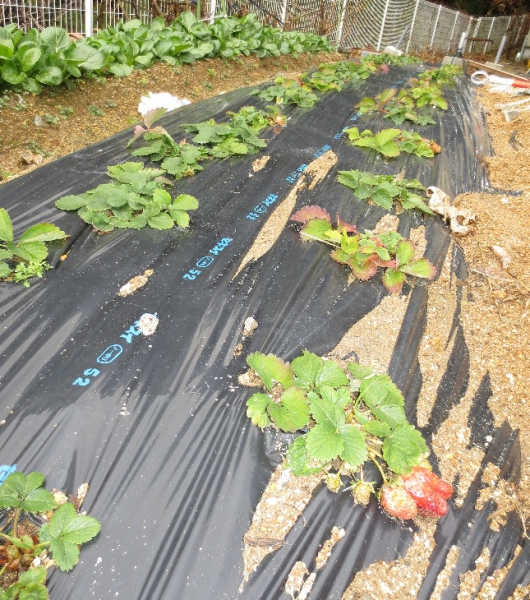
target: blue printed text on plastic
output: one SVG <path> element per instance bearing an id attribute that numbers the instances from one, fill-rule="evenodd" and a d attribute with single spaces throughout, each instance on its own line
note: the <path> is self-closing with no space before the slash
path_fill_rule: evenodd
<path id="1" fill-rule="evenodd" d="M 331 150 L 331 146 L 330 146 L 326 144 L 316 152 L 314 154 L 315 157 L 318 158 L 320 157 L 328 151 Z"/>
<path id="2" fill-rule="evenodd" d="M 286 178 L 286 181 L 292 184 L 296 182 L 297 179 L 301 176 L 302 172 L 306 170 L 308 166 L 307 164 L 302 164 Z"/>
<path id="3" fill-rule="evenodd" d="M 123 347 L 118 344 L 113 344 L 104 350 L 102 354 L 96 359 L 98 363 L 103 364 L 109 364 L 113 362 L 123 351 Z"/>
<path id="4" fill-rule="evenodd" d="M 10 474 L 16 471 L 17 465 L 15 464 L 13 465 L 0 465 L 0 484 L 4 483 L 4 482 Z"/>
<path id="5" fill-rule="evenodd" d="M 226 237 L 220 240 L 209 252 L 209 254 L 202 257 L 196 263 L 196 268 L 189 269 L 189 271 L 183 275 L 183 279 L 190 280 L 194 280 L 202 273 L 202 269 L 207 268 L 213 262 L 215 257 L 227 247 L 234 239 Z"/>
<path id="6" fill-rule="evenodd" d="M 275 203 L 279 196 L 275 194 L 269 194 L 262 202 L 254 207 L 253 211 L 247 214 L 246 218 L 250 220 L 258 220 L 259 216 L 267 212 L 269 206 Z"/>

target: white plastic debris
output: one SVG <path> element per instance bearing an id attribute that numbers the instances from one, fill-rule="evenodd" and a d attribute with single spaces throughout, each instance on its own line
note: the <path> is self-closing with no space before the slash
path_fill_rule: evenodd
<path id="1" fill-rule="evenodd" d="M 142 96 L 137 110 L 144 116 L 148 112 L 157 108 L 164 108 L 168 111 L 174 110 L 179 107 L 192 103 L 187 99 L 182 99 L 174 96 L 166 92 L 156 93 L 148 92 L 148 96 Z"/>
<path id="2" fill-rule="evenodd" d="M 151 335 L 156 331 L 159 321 L 158 316 L 157 318 L 156 314 L 144 313 L 140 318 L 138 322 L 138 327 L 143 335 L 147 336 Z"/>
<path id="3" fill-rule="evenodd" d="M 500 259 L 502 268 L 505 269 L 508 267 L 511 262 L 511 255 L 503 248 L 499 246 L 493 245 L 492 249 L 495 255 Z"/>
<path id="4" fill-rule="evenodd" d="M 249 317 L 245 320 L 244 325 L 243 335 L 246 336 L 251 336 L 257 328 L 258 327 L 258 323 L 253 317 Z"/>
<path id="5" fill-rule="evenodd" d="M 429 198 L 429 207 L 435 212 L 441 215 L 450 228 L 452 232 L 458 235 L 465 235 L 471 231 L 470 224 L 477 220 L 476 216 L 467 209 L 461 209 L 451 204 L 451 198 L 442 190 L 434 186 L 430 186 L 427 190 L 427 195 Z"/>

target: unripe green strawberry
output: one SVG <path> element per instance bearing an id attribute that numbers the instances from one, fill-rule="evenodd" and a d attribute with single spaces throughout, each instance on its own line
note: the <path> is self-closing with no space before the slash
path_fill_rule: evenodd
<path id="1" fill-rule="evenodd" d="M 372 494 L 374 491 L 373 486 L 369 483 L 358 481 L 353 487 L 352 491 L 353 495 L 354 503 L 359 504 L 366 506 L 368 505 Z"/>
<path id="2" fill-rule="evenodd" d="M 385 484 L 381 489 L 381 504 L 385 511 L 391 516 L 397 517 L 402 520 L 408 520 L 413 518 L 417 515 L 418 511 L 416 503 L 404 487 L 390 484 Z"/>

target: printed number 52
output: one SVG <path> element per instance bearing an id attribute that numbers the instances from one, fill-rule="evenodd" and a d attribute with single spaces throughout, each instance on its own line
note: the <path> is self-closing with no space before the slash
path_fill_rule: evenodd
<path id="1" fill-rule="evenodd" d="M 95 377 L 101 373 L 98 369 L 90 368 L 84 371 L 85 378 L 78 377 L 71 385 L 87 386 L 90 382 L 89 376 Z"/>

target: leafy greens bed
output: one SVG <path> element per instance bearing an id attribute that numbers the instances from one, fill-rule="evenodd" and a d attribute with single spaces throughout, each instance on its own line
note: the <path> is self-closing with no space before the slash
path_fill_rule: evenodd
<path id="1" fill-rule="evenodd" d="M 117 76 L 129 76 L 135 68 L 147 68 L 160 59 L 171 65 L 190 63 L 203 58 L 235 58 L 242 54 L 247 56 L 252 54 L 258 57 L 290 55 L 295 57 L 302 53 L 311 52 L 330 51 L 331 47 L 327 38 L 310 33 L 286 32 L 261 24 L 253 13 L 240 18 L 222 18 L 210 24 L 198 21 L 191 12 L 184 12 L 168 28 L 162 18 L 155 19 L 149 26 L 137 19 L 119 23 L 100 32 L 96 36 L 73 42 L 65 29 L 50 26 L 42 31 L 31 29 L 26 33 L 15 24 L 0 28 L 0 87 L 11 88 L 38 94 L 42 91 L 42 85 L 57 86 L 64 82 L 72 84 L 72 79 L 92 74 L 111 74 Z"/>

